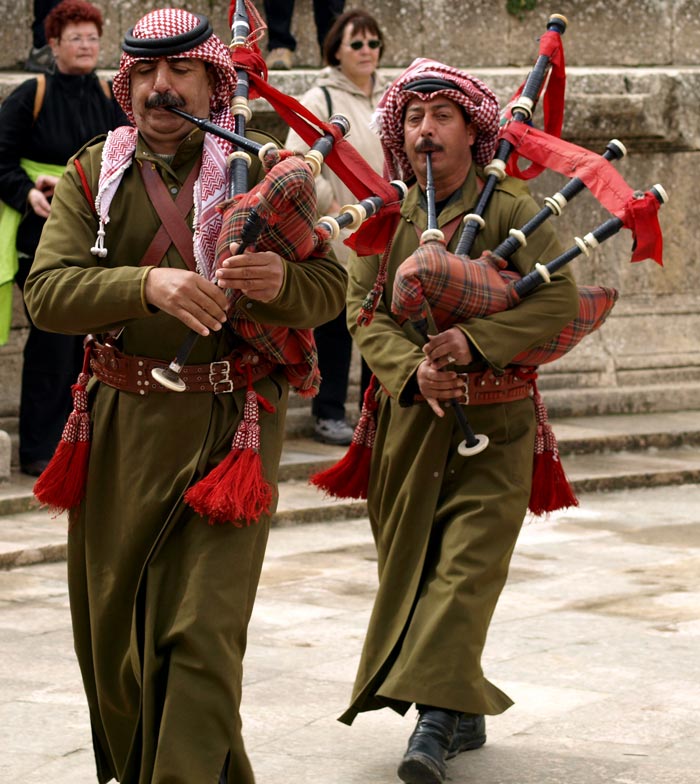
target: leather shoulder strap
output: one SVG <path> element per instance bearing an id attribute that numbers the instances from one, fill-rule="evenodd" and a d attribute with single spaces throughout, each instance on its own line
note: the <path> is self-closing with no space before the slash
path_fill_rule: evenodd
<path id="1" fill-rule="evenodd" d="M 196 263 L 193 250 L 192 231 L 185 219 L 193 205 L 193 188 L 201 166 L 201 160 L 193 168 L 175 200 L 173 199 L 159 174 L 151 164 L 138 162 L 137 165 L 149 197 L 161 221 L 160 227 L 139 263 L 139 266 L 159 266 L 171 244 L 175 246 L 190 270 L 196 272 Z"/>
<path id="2" fill-rule="evenodd" d="M 463 219 L 463 215 L 458 215 L 439 229 L 443 232 L 445 239 L 445 245 L 447 246 Z M 413 224 L 416 232 L 419 238 L 422 236 L 422 231 L 417 225 Z"/>

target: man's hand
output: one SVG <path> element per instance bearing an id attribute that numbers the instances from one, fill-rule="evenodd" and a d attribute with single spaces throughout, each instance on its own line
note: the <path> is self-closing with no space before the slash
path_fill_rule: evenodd
<path id="1" fill-rule="evenodd" d="M 268 302 L 276 298 L 280 291 L 284 280 L 284 262 L 278 254 L 268 251 L 262 252 L 245 251 L 243 254 L 232 256 L 224 260 L 221 267 L 216 271 L 217 285 L 223 289 L 234 289 L 239 290 L 249 298 L 262 302 Z M 231 253 L 235 252 L 237 246 L 231 245 Z"/>
<path id="2" fill-rule="evenodd" d="M 466 401 L 466 387 L 464 379 L 454 371 L 448 371 L 440 369 L 427 358 L 419 366 L 416 373 L 416 377 L 420 392 L 437 416 L 442 417 L 445 412 L 438 401 L 458 399 L 461 403 Z"/>
<path id="3" fill-rule="evenodd" d="M 208 336 L 211 330 L 218 331 L 226 320 L 226 309 L 228 302 L 226 295 L 217 285 L 207 280 L 198 274 L 187 270 L 164 268 L 154 268 L 149 271 L 145 286 L 145 296 L 148 303 L 173 316 L 202 336 Z"/>
<path id="4" fill-rule="evenodd" d="M 37 215 L 43 218 L 48 218 L 51 209 L 49 200 L 53 195 L 54 189 L 59 178 L 52 175 L 39 175 L 35 183 L 35 187 L 30 190 L 27 199 L 30 206 Z"/>
<path id="5" fill-rule="evenodd" d="M 466 399 L 466 388 L 464 379 L 454 371 L 444 370 L 449 364 L 467 365 L 473 360 L 467 337 L 456 326 L 429 338 L 423 348 L 426 358 L 418 368 L 416 376 L 420 392 L 433 410 L 440 417 L 444 416 L 444 411 L 439 402 L 441 400 L 458 400 L 463 403 Z"/>
<path id="6" fill-rule="evenodd" d="M 458 327 L 453 327 L 445 331 L 430 337 L 423 348 L 424 352 L 433 365 L 439 369 L 451 364 L 466 365 L 473 361 L 473 356 L 466 336 Z"/>

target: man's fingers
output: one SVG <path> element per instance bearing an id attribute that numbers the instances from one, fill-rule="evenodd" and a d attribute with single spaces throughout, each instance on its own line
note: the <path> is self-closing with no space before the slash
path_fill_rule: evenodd
<path id="1" fill-rule="evenodd" d="M 211 331 L 219 331 L 222 327 L 222 322 L 203 309 L 194 307 L 190 309 L 182 308 L 172 314 L 188 327 L 203 336 L 209 335 Z"/>
<path id="2" fill-rule="evenodd" d="M 150 271 L 146 283 L 146 298 L 148 302 L 173 316 L 198 333 L 207 336 L 211 330 L 218 330 L 226 319 L 226 311 L 227 299 L 223 291 L 197 274 L 181 270 L 156 268 Z"/>
<path id="3" fill-rule="evenodd" d="M 445 413 L 437 400 L 433 398 L 426 398 L 426 401 L 435 414 L 439 417 L 444 417 Z"/>

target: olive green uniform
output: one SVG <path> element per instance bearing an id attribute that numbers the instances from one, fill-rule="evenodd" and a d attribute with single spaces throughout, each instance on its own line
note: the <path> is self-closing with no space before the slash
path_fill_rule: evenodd
<path id="1" fill-rule="evenodd" d="M 93 436 L 85 501 L 72 517 L 68 545 L 69 584 L 75 643 L 89 705 L 100 783 L 115 777 L 127 784 L 216 782 L 227 754 L 232 753 L 228 781 L 249 784 L 255 780 L 242 743 L 240 713 L 242 666 L 246 637 L 269 530 L 269 516 L 252 526 L 209 525 L 182 502 L 184 492 L 227 455 L 242 412 L 245 389 L 226 394 L 165 392 L 143 395 L 120 391 L 92 380 L 90 390 Z M 71 333 L 102 333 L 123 325 L 122 351 L 170 361 L 188 331 L 177 319 L 146 305 L 143 292 L 147 268 L 137 266 L 160 224 L 136 167 L 153 161 L 174 195 L 201 154 L 203 133 L 196 130 L 182 143 L 171 165 L 155 157 L 139 139 L 135 162 L 127 171 L 112 203 L 106 233 L 107 258 L 90 255 L 98 225 L 73 166 L 60 182 L 25 292 L 32 319 L 43 329 Z M 334 317 L 343 306 L 345 271 L 332 258 L 285 265 L 285 277 L 279 296 L 267 304 L 241 297 L 236 306 L 261 323 L 309 329 Z M 275 487 L 284 431 L 288 386 L 280 369 L 256 383 L 256 390 L 275 405 L 274 413 L 261 412 L 261 454 L 267 480 Z M 226 328 L 198 341 L 188 361 L 193 364 L 210 362 L 231 353 L 236 338 L 231 330 Z M 92 191 L 96 194 L 102 143 L 87 148 L 79 155 Z M 172 245 L 162 265 L 184 269 L 184 262 Z"/>
<path id="2" fill-rule="evenodd" d="M 390 256 L 384 296 L 370 326 L 357 326 L 355 321 L 363 299 L 377 275 L 378 257 L 351 259 L 347 307 L 349 324 L 360 350 L 386 391 L 380 394 L 368 496 L 369 516 L 378 553 L 379 586 L 355 683 L 351 705 L 340 720 L 350 724 L 358 712 L 389 706 L 402 713 L 414 703 L 473 713 L 499 714 L 512 704 L 508 697 L 484 677 L 480 663 L 489 623 L 507 575 L 508 566 L 529 500 L 536 423 L 532 399 L 467 407 L 465 411 L 474 431 L 490 437 L 486 451 L 466 458 L 456 453 L 463 436 L 451 411 L 439 419 L 425 402 L 413 404 L 416 369 L 424 358 L 420 340 L 410 326 L 400 327 L 390 314 L 391 291 L 397 267 L 416 249 L 427 219 L 415 186 L 405 199 Z M 480 357 L 468 371 L 488 367 L 501 372 L 515 355 L 556 335 L 577 314 L 577 293 L 569 273 L 558 274 L 512 310 L 459 324 Z M 519 228 L 539 209 L 520 182 L 506 179 L 495 191 L 473 251 L 475 257 L 507 237 L 509 228 Z M 511 260 L 523 275 L 538 261 L 552 260 L 561 249 L 552 229 L 545 224 Z M 473 210 L 478 196 L 478 179 L 473 166 L 460 192 L 440 211 L 439 226 Z M 458 228 L 448 247 L 454 250 L 460 232 Z"/>

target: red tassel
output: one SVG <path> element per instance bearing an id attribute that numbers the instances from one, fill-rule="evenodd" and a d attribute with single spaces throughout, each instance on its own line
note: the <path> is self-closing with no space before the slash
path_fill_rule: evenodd
<path id="1" fill-rule="evenodd" d="M 579 502 L 571 486 L 561 463 L 556 438 L 548 420 L 547 412 L 534 380 L 532 384 L 534 393 L 533 398 L 535 405 L 537 423 L 531 492 L 528 508 L 536 516 L 579 505 Z"/>
<path id="2" fill-rule="evenodd" d="M 346 454 L 340 461 L 329 468 L 312 476 L 309 481 L 330 495 L 339 498 L 367 499 L 371 458 L 376 432 L 376 420 L 375 413 L 377 408 L 376 391 L 376 377 L 372 376 L 364 395 L 361 415 L 354 432 L 352 442 Z"/>
<path id="3" fill-rule="evenodd" d="M 90 448 L 90 419 L 87 400 L 87 385 L 89 378 L 89 364 L 90 346 L 85 351 L 83 367 L 76 384 L 72 385 L 73 409 L 69 416 L 54 454 L 46 469 L 42 472 L 34 486 L 33 493 L 40 503 L 57 513 L 69 510 L 79 505 L 85 495 Z"/>
<path id="4" fill-rule="evenodd" d="M 391 250 L 391 244 L 388 244 L 381 258 L 376 279 L 371 290 L 368 292 L 363 301 L 357 319 L 358 326 L 368 326 L 372 321 L 383 292 L 386 283 L 388 271 L 388 261 Z"/>
<path id="5" fill-rule="evenodd" d="M 241 520 L 247 525 L 256 524 L 262 515 L 269 512 L 272 501 L 272 489 L 265 478 L 260 452 L 260 432 L 258 403 L 268 411 L 274 410 L 268 401 L 254 391 L 249 369 L 249 379 L 243 416 L 234 436 L 231 450 L 224 460 L 206 476 L 185 493 L 185 501 L 199 514 L 209 519 L 210 524 L 230 522 L 239 527 L 243 527 Z"/>

